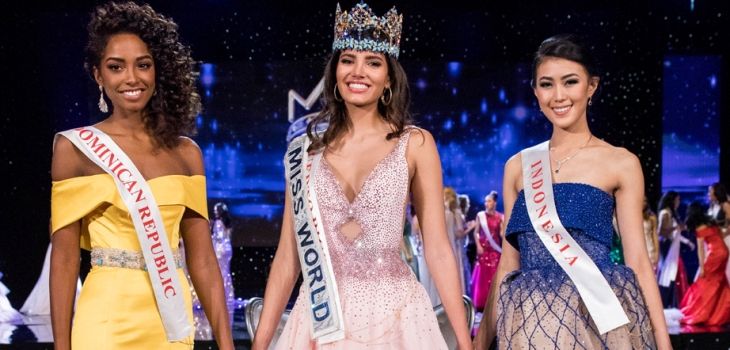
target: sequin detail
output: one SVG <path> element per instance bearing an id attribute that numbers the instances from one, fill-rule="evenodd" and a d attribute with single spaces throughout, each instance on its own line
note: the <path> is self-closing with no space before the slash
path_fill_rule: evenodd
<path id="1" fill-rule="evenodd" d="M 409 188 L 409 170 L 405 155 L 411 130 L 406 130 L 392 151 L 385 156 L 371 171 L 352 203 L 348 202 L 328 163 L 322 158 L 314 184 L 318 199 L 325 233 L 342 306 L 345 324 L 345 340 L 316 347 L 320 349 L 363 349 L 372 347 L 386 349 L 447 349 L 438 325 L 428 296 L 410 269 L 400 257 L 400 243 L 402 239 L 406 200 Z M 312 348 L 311 333 L 311 321 L 305 309 L 308 305 L 306 301 L 307 295 L 301 291 L 276 349 L 295 349 Z M 340 230 L 340 226 L 353 220 L 360 226 L 361 232 L 354 240 L 346 237 Z"/>
<path id="2" fill-rule="evenodd" d="M 104 248 L 96 247 L 91 250 L 91 266 L 100 266 L 126 268 L 131 269 L 147 270 L 142 252 L 140 251 L 136 251 L 113 248 Z M 177 268 L 183 268 L 183 260 L 179 251 L 173 251 L 173 255 Z"/>
<path id="3" fill-rule="evenodd" d="M 525 349 L 530 348 L 553 349 L 655 349 L 655 343 L 648 312 L 634 272 L 626 266 L 618 266 L 611 263 L 609 256 L 612 233 L 611 219 L 615 203 L 611 195 L 593 186 L 576 183 L 560 183 L 553 186 L 557 210 L 562 223 L 600 269 L 624 307 L 630 323 L 600 336 L 574 285 L 543 245 L 532 228 L 525 204 L 524 192 L 520 192 L 514 206 L 506 232 L 507 240 L 520 251 L 520 269 L 507 275 L 500 286 L 498 308 L 497 335 L 500 349 Z"/>

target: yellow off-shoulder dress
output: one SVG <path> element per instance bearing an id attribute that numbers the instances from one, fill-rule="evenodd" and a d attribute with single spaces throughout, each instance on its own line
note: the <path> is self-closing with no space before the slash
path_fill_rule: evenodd
<path id="1" fill-rule="evenodd" d="M 93 266 L 84 283 L 76 305 L 72 328 L 72 348 L 76 350 L 93 349 L 193 349 L 193 331 L 184 341 L 168 343 L 147 272 L 139 269 L 104 266 Z M 141 250 L 132 220 L 111 176 L 106 174 L 71 178 L 53 183 L 51 204 L 52 208 L 51 226 L 53 232 L 78 220 L 82 220 L 81 247 L 88 250 L 95 248 L 114 248 L 140 252 Z M 165 175 L 147 181 L 158 203 L 171 248 L 175 251 L 180 244 L 180 223 L 186 208 L 194 211 L 207 219 L 206 185 L 204 176 Z M 184 297 L 189 324 L 193 325 L 191 294 L 185 292 Z M 190 290 L 183 268 L 177 268 L 179 280 L 185 290 Z"/>

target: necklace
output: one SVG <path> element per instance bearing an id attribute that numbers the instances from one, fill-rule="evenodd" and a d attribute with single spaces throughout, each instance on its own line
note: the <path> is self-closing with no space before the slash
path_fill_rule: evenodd
<path id="1" fill-rule="evenodd" d="M 591 140 L 593 136 L 592 133 L 589 138 L 584 145 L 578 148 L 573 154 L 566 157 L 560 160 L 555 161 L 557 166 L 556 167 L 554 171 L 557 175 L 559 173 L 560 169 L 564 163 L 568 161 L 578 154 L 581 150 L 585 148 Z"/>

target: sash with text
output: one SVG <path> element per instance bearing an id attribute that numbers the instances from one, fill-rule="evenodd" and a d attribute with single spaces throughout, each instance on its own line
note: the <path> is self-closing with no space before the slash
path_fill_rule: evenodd
<path id="1" fill-rule="evenodd" d="M 154 196 L 147 182 L 132 161 L 110 137 L 95 127 L 87 126 L 58 133 L 73 143 L 80 151 L 112 177 L 132 219 L 142 251 L 146 267 L 153 289 L 156 303 L 169 342 L 181 341 L 190 336 L 193 329 L 188 319 L 183 294 L 190 292 L 182 288 L 176 271 L 175 260 L 168 241 L 164 223 Z"/>
<path id="2" fill-rule="evenodd" d="M 533 228 L 544 245 L 575 285 L 600 334 L 603 334 L 630 322 L 617 297 L 599 269 L 587 254 L 572 237 L 560 221 L 556 208 L 553 190 L 551 163 L 549 152 L 549 141 L 521 151 L 524 193 L 528 212 Z"/>
<path id="3" fill-rule="evenodd" d="M 322 225 L 322 221 L 314 188 L 314 180 L 321 156 L 321 151 L 310 157 L 307 151 L 309 144 L 309 138 L 304 134 L 292 140 L 288 147 L 284 161 L 286 173 L 288 190 L 292 199 L 295 232 L 298 254 L 304 280 L 301 288 L 306 288 L 310 306 L 309 310 L 312 321 L 312 337 L 316 339 L 319 344 L 323 344 L 343 339 L 345 335 L 342 311 L 336 282 Z"/>

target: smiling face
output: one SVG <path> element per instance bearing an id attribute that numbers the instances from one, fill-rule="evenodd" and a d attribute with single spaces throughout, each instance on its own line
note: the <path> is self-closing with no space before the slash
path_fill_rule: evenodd
<path id="1" fill-rule="evenodd" d="M 598 84 L 598 78 L 589 76 L 585 68 L 577 62 L 561 58 L 547 57 L 537 66 L 534 93 L 538 100 L 540 109 L 554 126 L 564 129 L 568 129 L 580 122 L 586 122 L 586 112 L 589 98 L 594 94 Z"/>
<path id="2" fill-rule="evenodd" d="M 155 85 L 155 71 L 154 60 L 145 43 L 135 34 L 123 33 L 110 36 L 98 66 L 94 68 L 94 75 L 98 84 L 103 86 L 105 93 L 112 102 L 115 112 L 125 113 L 134 113 L 142 111 L 154 93 Z"/>
<path id="3" fill-rule="evenodd" d="M 367 51 L 344 50 L 341 54 L 337 63 L 336 72 L 337 89 L 339 94 L 345 102 L 345 103 L 359 107 L 377 105 L 379 99 L 390 85 L 387 63 L 384 54 Z"/>

